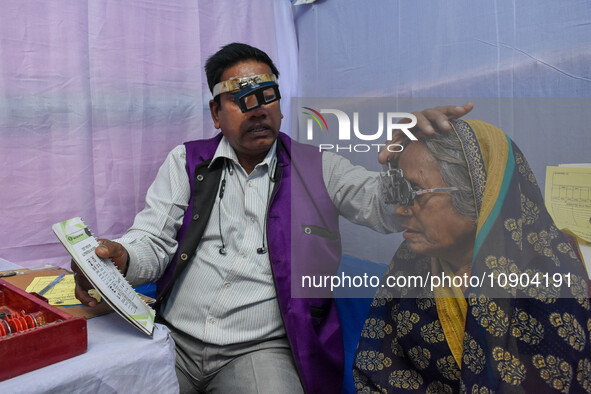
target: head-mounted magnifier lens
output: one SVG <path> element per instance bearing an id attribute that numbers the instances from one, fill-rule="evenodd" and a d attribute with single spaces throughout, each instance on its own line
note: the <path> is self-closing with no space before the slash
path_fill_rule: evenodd
<path id="1" fill-rule="evenodd" d="M 402 169 L 392 168 L 391 162 L 388 162 L 388 170 L 381 173 L 382 190 L 385 195 L 385 202 L 388 204 L 399 204 L 403 206 L 412 206 L 417 196 L 429 193 L 455 191 L 460 190 L 456 187 L 448 187 L 424 189 L 413 187 L 411 183 L 405 178 Z"/>
<path id="2" fill-rule="evenodd" d="M 213 93 L 214 98 L 221 93 L 228 92 L 234 94 L 234 100 L 243 113 L 256 109 L 262 105 L 269 104 L 280 99 L 279 85 L 277 84 L 275 75 L 271 74 L 266 74 L 256 75 L 252 74 L 248 76 L 240 78 L 232 78 L 226 81 L 222 81 L 214 86 Z"/>
<path id="3" fill-rule="evenodd" d="M 257 108 L 265 104 L 269 104 L 280 99 L 280 93 L 276 82 L 265 82 L 240 91 L 233 96 L 236 103 L 240 108 L 243 113 Z"/>

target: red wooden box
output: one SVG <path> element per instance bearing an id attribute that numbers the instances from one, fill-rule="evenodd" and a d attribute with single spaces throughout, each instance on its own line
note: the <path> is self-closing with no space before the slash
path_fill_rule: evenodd
<path id="1" fill-rule="evenodd" d="M 0 281 L 0 334 L 9 331 L 5 328 L 12 325 L 11 334 L 0 336 L 0 381 L 79 355 L 85 352 L 87 348 L 87 340 L 86 319 L 73 317 L 66 313 L 50 305 L 40 296 L 35 296 L 26 292 L 3 280 Z M 8 323 L 6 319 L 12 319 L 18 315 L 23 316 L 17 326 L 17 322 Z M 23 328 L 20 332 L 18 327 L 26 326 L 23 321 L 29 322 L 33 328 Z M 35 322 L 31 323 L 31 317 L 36 318 Z"/>

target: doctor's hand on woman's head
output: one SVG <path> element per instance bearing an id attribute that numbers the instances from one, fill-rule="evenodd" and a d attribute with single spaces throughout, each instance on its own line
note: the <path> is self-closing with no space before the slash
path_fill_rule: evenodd
<path id="1" fill-rule="evenodd" d="M 415 126 L 410 129 L 410 132 L 419 139 L 424 138 L 424 136 L 433 134 L 437 131 L 441 131 L 446 132 L 452 130 L 448 120 L 457 119 L 467 114 L 472 110 L 474 105 L 470 102 L 460 106 L 449 105 L 445 106 L 440 106 L 413 113 L 417 121 Z M 381 164 L 385 164 L 389 161 L 395 161 L 399 153 L 399 148 L 407 137 L 405 133 L 400 129 L 396 129 L 391 140 L 387 142 L 378 155 L 378 160 Z M 405 119 L 400 123 L 410 123 L 410 119 Z M 389 145 L 396 145 L 389 149 Z"/>

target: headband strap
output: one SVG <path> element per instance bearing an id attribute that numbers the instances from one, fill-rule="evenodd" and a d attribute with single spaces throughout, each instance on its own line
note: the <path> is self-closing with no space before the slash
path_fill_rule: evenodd
<path id="1" fill-rule="evenodd" d="M 238 91 L 248 87 L 252 87 L 258 84 L 266 82 L 275 82 L 278 80 L 274 74 L 259 74 L 261 75 L 250 74 L 249 76 L 243 77 L 238 78 L 234 77 L 228 80 L 220 82 L 215 85 L 213 89 L 213 97 L 215 97 L 222 93 L 229 92 Z"/>

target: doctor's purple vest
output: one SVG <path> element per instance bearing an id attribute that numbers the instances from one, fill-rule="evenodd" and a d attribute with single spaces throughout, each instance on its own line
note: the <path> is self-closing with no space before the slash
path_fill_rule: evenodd
<path id="1" fill-rule="evenodd" d="M 307 393 L 341 393 L 344 357 L 342 335 L 336 305 L 327 289 L 301 289 L 301 275 L 336 275 L 341 257 L 341 246 L 338 225 L 338 213 L 327 192 L 322 175 L 322 157 L 317 148 L 292 141 L 287 135 L 280 133 L 277 144 L 277 168 L 274 178 L 274 187 L 268 211 L 267 234 L 270 261 L 282 317 L 303 387 Z M 220 133 L 211 139 L 185 142 L 187 168 L 191 190 L 189 205 L 177 235 L 179 246 L 177 252 L 158 283 L 158 303 L 167 296 L 174 282 L 192 258 L 204 231 L 216 197 L 222 170 L 221 160 L 208 167 L 221 139 Z"/>

